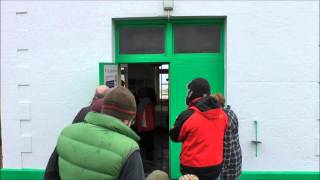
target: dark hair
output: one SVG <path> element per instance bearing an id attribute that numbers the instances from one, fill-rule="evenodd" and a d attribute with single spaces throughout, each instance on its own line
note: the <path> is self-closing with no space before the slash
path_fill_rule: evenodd
<path id="1" fill-rule="evenodd" d="M 153 88 L 147 88 L 146 91 L 147 96 L 149 97 L 153 104 L 154 105 L 158 104 L 157 103 L 157 98 L 155 92 Z"/>
<path id="2" fill-rule="evenodd" d="M 206 79 L 202 78 L 197 78 L 193 80 L 188 84 L 188 90 L 189 88 L 188 94 L 186 98 L 186 104 L 189 105 L 192 101 L 192 100 L 196 98 L 210 95 L 210 87 L 209 83 Z"/>

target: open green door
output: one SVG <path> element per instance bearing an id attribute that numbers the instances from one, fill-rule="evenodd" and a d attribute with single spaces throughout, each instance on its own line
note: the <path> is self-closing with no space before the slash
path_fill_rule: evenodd
<path id="1" fill-rule="evenodd" d="M 202 61 L 192 61 L 176 62 L 170 63 L 170 72 L 169 76 L 170 82 L 170 128 L 172 128 L 177 117 L 182 111 L 186 109 L 185 99 L 187 94 L 187 86 L 189 82 L 195 78 L 200 77 L 204 78 L 208 80 L 210 84 L 212 93 L 221 92 L 219 93 L 224 93 L 224 66 L 223 61 Z M 179 163 L 179 159 L 181 148 L 181 143 L 175 143 L 170 140 L 170 172 L 171 178 L 177 178 L 180 176 Z"/>

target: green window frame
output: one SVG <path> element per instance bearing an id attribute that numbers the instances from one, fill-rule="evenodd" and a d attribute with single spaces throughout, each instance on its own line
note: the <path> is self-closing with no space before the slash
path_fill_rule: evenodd
<path id="1" fill-rule="evenodd" d="M 181 19 L 178 18 L 169 20 L 165 19 L 156 19 L 134 20 L 125 20 L 119 19 L 114 20 L 115 28 L 115 63 L 125 63 L 146 62 L 150 63 L 155 62 L 169 63 L 175 61 L 192 59 L 211 60 L 223 60 L 224 56 L 224 18 L 207 18 L 201 19 L 197 18 Z M 214 25 L 219 27 L 220 33 L 220 48 L 219 52 L 213 53 L 174 53 L 174 26 L 178 26 L 180 25 L 196 25 L 203 26 Z M 119 54 L 119 30 L 123 27 L 165 27 L 164 53 L 158 54 Z"/>

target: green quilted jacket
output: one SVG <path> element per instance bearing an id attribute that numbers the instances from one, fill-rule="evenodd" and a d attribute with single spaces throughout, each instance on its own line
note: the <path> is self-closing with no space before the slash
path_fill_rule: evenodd
<path id="1" fill-rule="evenodd" d="M 111 116 L 93 112 L 89 112 L 85 118 L 85 122 L 69 125 L 68 127 L 64 128 L 58 139 L 57 150 L 59 157 L 58 161 L 59 167 L 59 173 L 62 180 L 89 180 L 102 179 L 106 180 L 117 179 L 121 170 L 122 166 L 126 161 L 130 154 L 139 149 L 137 142 L 140 138 L 128 127 L 119 120 Z"/>

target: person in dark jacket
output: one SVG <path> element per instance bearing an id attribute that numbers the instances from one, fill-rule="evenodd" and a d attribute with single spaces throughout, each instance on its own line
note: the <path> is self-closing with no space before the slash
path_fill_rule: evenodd
<path id="1" fill-rule="evenodd" d="M 139 137 L 130 127 L 136 114 L 136 106 L 135 99 L 132 93 L 126 88 L 119 86 L 107 93 L 103 100 L 102 113 L 90 112 L 85 116 L 85 122 L 70 125 L 63 129 L 58 139 L 57 146 L 59 168 L 59 172 L 61 179 L 97 179 L 112 180 L 116 179 L 123 180 L 145 180 L 143 167 L 138 144 Z"/>
<path id="2" fill-rule="evenodd" d="M 224 158 L 223 156 L 224 161 L 222 171 L 220 175 L 221 176 L 221 180 L 237 180 L 241 174 L 242 158 L 242 154 L 239 140 L 238 127 L 238 119 L 236 115 L 232 109 L 231 111 L 231 106 L 227 105 L 227 106 L 224 110 L 228 117 L 228 125 L 224 138 Z M 225 99 L 223 95 L 218 93 L 214 95 L 214 97 L 219 103 L 222 107 L 225 107 Z"/>
<path id="3" fill-rule="evenodd" d="M 89 111 L 90 112 L 92 109 L 93 108 L 98 107 L 98 100 L 103 98 L 106 93 L 108 89 L 105 85 L 101 85 L 96 88 L 95 93 L 90 105 L 82 108 L 77 114 L 71 124 L 83 122 L 85 117 Z M 44 176 L 44 180 L 60 180 L 60 178 L 58 170 L 58 156 L 55 148 L 53 152 L 50 157 L 45 170 Z M 101 112 L 101 107 L 100 110 Z"/>
<path id="4" fill-rule="evenodd" d="M 82 108 L 77 114 L 72 123 L 76 123 L 83 122 L 84 118 L 88 112 L 90 112 L 92 109 L 93 104 L 98 100 L 103 98 L 109 88 L 107 86 L 103 85 L 97 87 L 93 98 L 90 104 L 90 105 L 87 106 Z"/>
<path id="5" fill-rule="evenodd" d="M 222 167 L 223 159 L 223 141 L 224 135 L 227 125 L 227 116 L 221 107 L 214 98 L 210 96 L 210 87 L 208 81 L 202 78 L 198 78 L 191 81 L 188 86 L 189 91 L 186 99 L 186 103 L 188 106 L 187 110 L 183 111 L 176 120 L 173 128 L 169 132 L 170 138 L 175 142 L 182 142 L 182 148 L 180 156 L 180 170 L 182 175 L 189 174 L 194 174 L 201 180 L 215 180 L 219 175 Z"/>

